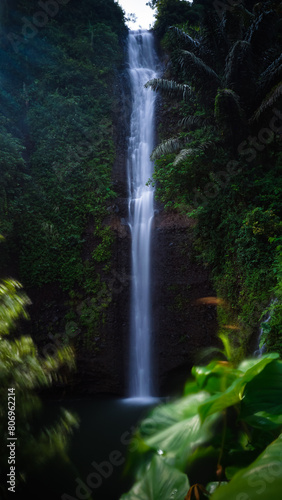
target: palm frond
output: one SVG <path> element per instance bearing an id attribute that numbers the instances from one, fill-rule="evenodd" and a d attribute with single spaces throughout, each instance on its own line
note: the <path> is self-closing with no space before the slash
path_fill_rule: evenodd
<path id="1" fill-rule="evenodd" d="M 220 89 L 216 97 L 215 102 L 215 108 L 214 113 L 215 119 L 219 128 L 223 133 L 224 138 L 228 138 L 233 143 L 234 147 L 236 142 L 241 136 L 244 130 L 245 124 L 245 117 L 243 109 L 241 108 L 239 96 L 231 89 Z"/>
<path id="2" fill-rule="evenodd" d="M 248 41 L 238 40 L 232 47 L 227 57 L 225 69 L 225 85 L 229 88 L 234 90 L 240 97 L 242 102 L 248 107 L 252 99 L 252 95 L 254 84 L 254 68 L 251 44 Z"/>
<path id="3" fill-rule="evenodd" d="M 210 86 L 219 85 L 220 81 L 219 77 L 215 71 L 210 67 L 201 59 L 191 52 L 182 49 L 179 59 L 180 66 L 183 68 L 187 75 L 192 76 L 196 75 L 200 79 L 202 84 L 206 83 Z"/>
<path id="4" fill-rule="evenodd" d="M 241 116 L 243 115 L 243 111 L 240 105 L 240 98 L 233 90 L 225 88 L 227 89 L 220 89 L 216 97 L 215 104 L 215 116 L 216 120 L 220 123 L 222 119 L 228 120 L 229 112 L 237 112 L 234 114 Z"/>
<path id="5" fill-rule="evenodd" d="M 251 69 L 245 66 L 249 65 L 252 66 L 252 62 L 251 45 L 248 41 L 238 40 L 232 47 L 228 55 L 226 60 L 225 73 L 225 79 L 227 86 L 236 85 L 236 83 L 242 75 L 240 74 L 243 70 L 245 74 L 249 75 Z"/>
<path id="6" fill-rule="evenodd" d="M 215 146 L 213 145 L 215 144 L 211 141 L 206 141 L 205 143 L 201 144 L 202 145 L 197 148 L 200 150 L 205 151 L 211 147 Z"/>
<path id="7" fill-rule="evenodd" d="M 192 115 L 188 115 L 179 121 L 178 124 L 179 126 L 184 127 L 190 130 L 193 130 L 200 127 L 207 126 L 211 124 L 211 120 L 197 116 Z"/>
<path id="8" fill-rule="evenodd" d="M 209 9 L 204 16 L 201 32 L 202 33 L 201 38 L 200 56 L 203 60 L 209 64 L 212 60 L 214 66 L 212 67 L 215 69 L 220 69 L 229 49 L 229 44 L 223 24 L 219 16 L 214 12 L 213 14 Z"/>
<path id="9" fill-rule="evenodd" d="M 174 166 L 176 166 L 183 162 L 184 161 L 190 156 L 194 156 L 198 151 L 198 149 L 196 148 L 191 148 L 187 149 L 182 149 L 178 155 L 176 157 L 173 163 Z"/>
<path id="10" fill-rule="evenodd" d="M 159 158 L 163 155 L 169 154 L 170 153 L 174 153 L 178 151 L 182 148 L 184 147 L 184 142 L 183 138 L 178 137 L 176 138 L 171 138 L 163 142 L 156 147 L 153 151 L 151 155 L 151 160 L 153 161 Z M 185 142 L 188 143 L 187 139 Z"/>
<path id="11" fill-rule="evenodd" d="M 184 84 L 179 84 L 173 80 L 161 79 L 156 78 L 149 81 L 145 84 L 146 89 L 150 87 L 155 91 L 159 91 L 165 95 L 172 97 L 180 97 L 184 100 L 187 101 L 192 92 L 191 86 Z"/>
<path id="12" fill-rule="evenodd" d="M 282 76 L 282 54 L 280 54 L 280 56 L 273 61 L 264 71 L 260 76 L 259 83 L 259 84 L 261 91 L 263 91 L 267 92 L 276 84 L 281 80 Z"/>
<path id="13" fill-rule="evenodd" d="M 206 151 L 209 148 L 213 146 L 213 142 L 211 141 L 206 141 L 206 142 L 200 145 L 196 148 L 182 149 L 178 155 L 176 157 L 173 163 L 174 167 L 178 165 L 184 161 L 189 157 L 194 156 L 198 153 L 202 151 Z"/>
<path id="14" fill-rule="evenodd" d="M 274 25 L 277 15 L 274 10 L 270 10 L 266 12 L 263 12 L 254 18 L 254 19 L 246 33 L 245 37 L 245 41 L 251 43 L 254 52 L 260 55 L 264 51 L 271 46 L 271 43 L 275 34 Z"/>
<path id="15" fill-rule="evenodd" d="M 222 22 L 226 35 L 229 41 L 229 42 L 234 43 L 236 40 L 241 39 L 242 35 L 242 24 L 240 19 L 238 15 L 236 17 L 233 12 L 233 11 L 226 10 L 223 17 Z"/>
<path id="16" fill-rule="evenodd" d="M 260 117 L 265 111 L 273 106 L 279 97 L 280 98 L 282 95 L 282 82 L 279 83 L 279 84 L 275 86 L 262 102 L 261 104 L 254 114 L 250 120 L 250 123 L 254 123 L 253 122 L 258 120 Z"/>
<path id="17" fill-rule="evenodd" d="M 180 42 L 181 46 L 186 49 L 192 51 L 196 54 L 198 52 L 200 48 L 200 44 L 198 40 L 194 40 L 191 36 L 181 29 L 174 26 L 173 26 L 169 28 L 168 32 L 171 38 L 176 38 L 177 41 Z"/>

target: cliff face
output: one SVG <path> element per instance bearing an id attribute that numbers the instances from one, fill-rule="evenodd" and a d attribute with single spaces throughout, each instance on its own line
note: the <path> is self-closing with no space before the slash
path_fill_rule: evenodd
<path id="1" fill-rule="evenodd" d="M 155 220 L 153 235 L 153 307 L 156 368 L 160 393 L 166 394 L 168 390 L 174 390 L 177 382 L 181 384 L 188 378 L 192 365 L 200 359 L 202 351 L 206 347 L 217 344 L 216 333 L 217 324 L 215 305 L 197 304 L 197 299 L 214 295 L 208 272 L 204 267 L 197 264 L 193 259 L 192 240 L 190 229 L 193 223 L 186 216 L 160 211 Z"/>
<path id="2" fill-rule="evenodd" d="M 217 343 L 215 335 L 217 325 L 215 306 L 195 304 L 198 298 L 214 295 L 207 270 L 195 263 L 192 254 L 192 239 L 190 229 L 193 222 L 184 216 L 166 212 L 156 204 L 156 212 L 152 232 L 152 270 L 153 358 L 156 393 L 167 394 L 188 377 L 190 369 L 203 348 Z M 114 236 L 111 273 L 104 279 L 110 294 L 110 302 L 106 310 L 105 321 L 94 344 L 76 341 L 78 371 L 73 381 L 73 391 L 89 393 L 111 393 L 124 396 L 127 392 L 129 367 L 129 333 L 131 274 L 131 235 L 127 224 L 128 210 L 128 194 L 126 164 L 127 145 L 131 108 L 130 88 L 126 71 L 117 78 L 115 90 L 118 100 L 114 121 L 115 129 L 116 157 L 112 175 L 113 187 L 118 196 L 109 210 L 109 214 L 103 224 L 111 226 Z M 95 247 L 95 241 L 91 241 L 93 230 L 90 223 L 86 236 L 89 247 L 89 254 Z"/>
<path id="3" fill-rule="evenodd" d="M 201 353 L 204 348 L 217 344 L 216 331 L 217 326 L 215 305 L 197 304 L 197 299 L 214 295 L 207 270 L 193 262 L 191 236 L 189 230 L 191 223 L 188 218 L 175 214 L 168 214 L 160 211 L 155 218 L 152 236 L 152 268 L 153 356 L 156 392 L 166 395 L 187 379 L 193 364 L 201 358 Z M 111 217 L 110 222 L 116 236 L 113 267 L 112 300 L 107 312 L 107 320 L 100 338 L 99 350 L 91 353 L 87 350 L 78 352 L 79 374 L 76 383 L 81 389 L 91 393 L 106 392 L 122 395 L 126 395 L 129 359 L 129 338 L 130 288 L 132 278 L 130 274 L 130 233 L 124 221 L 126 215 L 124 212 L 125 200 L 121 198 L 116 206 L 121 207 L 117 215 Z"/>
<path id="4" fill-rule="evenodd" d="M 40 348 L 45 354 L 53 351 L 55 347 L 59 347 L 67 335 L 75 349 L 77 362 L 77 369 L 66 391 L 76 394 L 110 393 L 123 396 L 127 394 L 129 355 L 129 332 L 131 273 L 131 235 L 127 224 L 128 208 L 128 193 L 126 167 L 127 141 L 129 130 L 131 107 L 130 87 L 126 70 L 115 78 L 116 107 L 113 119 L 116 156 L 112 174 L 112 187 L 118 197 L 110 203 L 107 210 L 108 214 L 103 223 L 104 227 L 110 226 L 113 236 L 112 253 L 110 270 L 104 272 L 102 263 L 96 266 L 106 290 L 106 294 L 90 295 L 80 301 L 78 293 L 73 301 L 53 283 L 40 289 L 31 291 L 33 305 L 31 313 L 33 334 Z M 197 298 L 214 295 L 209 279 L 207 271 L 193 261 L 190 229 L 193 222 L 186 217 L 164 212 L 161 206 L 157 206 L 152 232 L 152 293 L 154 366 L 156 393 L 167 394 L 174 389 L 175 382 L 185 380 L 189 374 L 189 369 L 195 361 L 195 356 L 203 347 L 215 344 L 216 314 L 214 306 L 195 305 Z M 99 242 L 94 235 L 95 221 L 90 216 L 84 234 L 83 261 L 91 260 L 91 256 Z M 103 313 L 99 328 L 94 330 L 89 327 L 87 332 L 82 326 L 83 322 L 92 315 L 95 309 Z M 73 320 L 69 312 L 73 312 Z"/>
<path id="5" fill-rule="evenodd" d="M 192 243 L 189 229 L 192 223 L 185 217 L 160 211 L 155 217 L 152 235 L 152 266 L 153 356 L 156 393 L 163 395 L 173 392 L 176 388 L 181 389 L 183 382 L 188 378 L 192 365 L 200 359 L 202 350 L 206 347 L 217 344 L 216 331 L 217 326 L 215 306 L 206 304 L 196 304 L 197 299 L 214 295 L 207 270 L 195 263 L 192 256 Z M 77 372 L 73 374 L 70 386 L 66 391 L 76 394 L 85 394 L 108 393 L 123 396 L 127 394 L 129 355 L 130 288 L 132 280 L 130 272 L 130 260 L 131 242 L 130 233 L 125 221 L 127 207 L 125 198 L 118 198 L 114 209 L 119 213 L 110 214 L 107 223 L 111 225 L 115 235 L 112 269 L 107 285 L 111 295 L 111 301 L 106 311 L 105 321 L 97 335 L 88 342 L 83 332 L 78 331 L 72 342 L 75 347 L 77 363 Z M 32 324 L 34 330 L 42 322 L 54 331 L 71 328 L 73 322 L 64 323 L 63 318 L 66 311 L 64 306 L 66 298 L 55 286 L 49 286 L 33 296 Z M 46 329 L 41 336 L 34 332 L 38 343 L 45 352 L 50 353 L 61 344 L 53 335 L 46 336 Z M 122 174 L 122 167 L 117 175 Z"/>
<path id="6" fill-rule="evenodd" d="M 1 232 L 6 238 L 7 249 L 0 253 L 1 272 L 14 277 L 22 283 L 32 301 L 29 311 L 31 320 L 23 324 L 19 333 L 31 335 L 43 355 L 52 354 L 64 344 L 74 346 L 78 368 L 66 390 L 76 393 L 103 393 L 126 394 L 129 356 L 129 332 L 131 273 L 131 238 L 127 223 L 128 197 L 126 159 L 132 99 L 126 66 L 119 72 L 123 59 L 121 43 L 125 36 L 122 12 L 114 1 L 92 3 L 89 11 L 85 0 L 83 9 L 74 5 L 60 10 L 54 20 L 23 44 L 20 51 L 15 51 L 7 34 L 12 33 L 21 34 L 23 16 L 33 17 L 38 5 L 35 0 L 27 5 L 21 2 L 2 2 L 0 9 L 0 26 L 5 18 L 5 36 L 1 38 L 4 59 L 1 107 L 6 117 L 0 128 L 8 150 L 1 164 L 4 173 L 0 183 L 7 198 L 0 207 Z M 209 331 L 213 329 L 191 304 L 194 299 L 210 290 L 206 273 L 190 261 L 189 221 L 166 214 L 159 208 L 152 234 L 152 293 L 154 358 L 157 392 L 166 386 L 171 374 L 191 359 L 193 349 L 209 342 Z M 70 27 L 75 18 L 77 36 L 73 37 Z M 88 35 L 89 18 L 93 24 L 93 33 Z M 46 56 L 50 65 L 46 71 Z M 118 193 L 116 199 L 111 191 Z"/>
<path id="7" fill-rule="evenodd" d="M 215 334 L 217 325 L 215 305 L 197 305 L 197 299 L 214 295 L 207 270 L 193 261 L 192 242 L 190 228 L 194 222 L 179 214 L 167 213 L 159 206 L 156 211 L 152 232 L 152 285 L 153 339 L 155 383 L 157 393 L 165 394 L 169 391 L 173 390 L 177 381 L 183 382 L 188 376 L 190 369 L 203 348 L 217 343 Z M 130 114 L 130 93 L 126 73 L 120 78 L 117 90 L 120 96 L 120 111 L 117 115 L 116 138 L 117 153 L 113 173 L 113 184 L 118 196 L 107 220 L 115 234 L 112 274 L 110 286 L 112 290 L 112 301 L 107 311 L 107 318 L 98 351 L 90 359 L 88 351 L 79 354 L 80 377 L 87 381 L 87 390 L 93 392 L 110 392 L 122 395 L 126 395 L 129 359 L 129 330 L 131 273 L 130 266 L 131 239 L 127 221 L 128 210 L 127 197 L 126 153 Z"/>

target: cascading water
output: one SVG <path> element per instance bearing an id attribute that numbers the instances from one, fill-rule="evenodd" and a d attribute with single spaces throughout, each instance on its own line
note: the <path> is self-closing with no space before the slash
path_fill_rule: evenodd
<path id="1" fill-rule="evenodd" d="M 131 302 L 130 335 L 130 372 L 129 397 L 142 398 L 153 396 L 152 372 L 151 331 L 151 286 L 150 251 L 151 227 L 154 214 L 154 191 L 152 187 L 145 185 L 152 176 L 153 165 L 149 158 L 154 145 L 155 125 L 155 93 L 143 86 L 147 81 L 156 77 L 157 57 L 154 48 L 154 39 L 152 33 L 145 31 L 133 31 L 129 33 L 128 44 L 128 55 L 129 69 L 132 97 L 132 109 L 130 125 L 130 134 L 128 146 L 127 168 L 129 192 L 129 226 L 131 230 L 132 242 L 132 279 Z"/>
<path id="2" fill-rule="evenodd" d="M 259 331 L 259 335 L 257 341 L 256 349 L 254 350 L 253 355 L 256 357 L 261 357 L 266 351 L 266 344 L 264 343 L 266 339 L 267 334 L 267 330 L 269 326 L 268 324 L 271 319 L 272 319 L 272 315 L 274 311 L 274 307 L 277 302 L 278 298 L 275 298 L 271 300 L 269 305 L 267 309 L 268 311 L 264 317 L 263 317 Z M 261 341 L 264 339 L 264 342 Z"/>

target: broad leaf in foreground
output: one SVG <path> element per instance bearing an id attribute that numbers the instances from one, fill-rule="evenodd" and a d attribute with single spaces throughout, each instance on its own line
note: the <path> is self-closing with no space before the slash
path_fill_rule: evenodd
<path id="1" fill-rule="evenodd" d="M 224 393 L 220 393 L 212 396 L 199 407 L 199 412 L 203 421 L 204 421 L 207 416 L 223 410 L 240 402 L 243 398 L 244 391 L 246 384 L 264 370 L 267 365 L 279 357 L 277 354 L 273 353 L 274 354 L 269 354 L 262 357 L 254 363 L 252 360 L 251 366 L 243 373 L 242 371 L 242 376 L 237 378 L 228 388 Z M 237 369 L 240 370 L 240 365 Z"/>
<path id="2" fill-rule="evenodd" d="M 282 423 L 281 417 L 282 411 L 282 362 L 279 360 L 275 360 L 274 362 L 268 365 L 265 369 L 246 385 L 246 388 L 244 394 L 244 399 L 242 403 L 242 415 L 245 416 L 253 415 L 259 412 L 264 412 L 261 416 L 268 418 L 278 423 Z M 278 416 L 275 418 L 272 416 Z"/>
<path id="3" fill-rule="evenodd" d="M 191 395 L 171 404 L 160 406 L 153 410 L 149 417 L 142 422 L 140 426 L 140 435 L 146 445 L 158 452 L 160 449 L 164 456 L 168 459 L 170 464 L 176 466 L 182 470 L 184 469 L 188 458 L 195 448 L 206 443 L 212 438 L 213 432 L 214 422 L 220 418 L 218 415 L 214 415 L 202 424 L 198 411 L 199 405 L 208 398 L 208 393 L 202 391 L 197 394 Z"/>
<path id="4" fill-rule="evenodd" d="M 189 485 L 187 475 L 167 465 L 162 458 L 158 456 L 154 457 L 141 481 L 135 484 L 131 490 L 127 493 L 121 496 L 121 500 L 183 500 L 189 488 Z"/>
<path id="5" fill-rule="evenodd" d="M 281 500 L 282 482 L 282 433 L 278 439 L 268 446 L 262 454 L 250 465 L 246 468 L 238 472 L 233 478 L 228 485 L 219 487 L 212 496 L 210 500 L 257 500 L 258 498 L 276 500 Z"/>

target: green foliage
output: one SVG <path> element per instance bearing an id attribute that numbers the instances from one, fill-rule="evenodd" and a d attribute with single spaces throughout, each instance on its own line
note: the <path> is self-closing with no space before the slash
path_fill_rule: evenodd
<path id="1" fill-rule="evenodd" d="M 21 191 L 21 184 L 27 176 L 25 172 L 25 163 L 23 157 L 24 147 L 20 140 L 12 135 L 9 131 L 9 121 L 2 116 L 0 120 L 0 148 L 1 152 L 0 167 L 0 203 L 1 225 L 1 230 L 4 235 L 8 234 L 13 230 L 15 218 L 19 208 L 18 198 Z"/>
<path id="2" fill-rule="evenodd" d="M 135 472 L 136 482 L 130 492 L 122 496 L 121 499 L 150 498 L 159 499 L 172 497 L 176 500 L 183 500 L 186 492 L 188 499 L 196 486 L 211 493 L 211 499 L 229 498 L 237 500 L 243 491 L 250 498 L 257 498 L 258 493 L 263 491 L 266 496 L 276 499 L 280 498 L 281 478 L 280 470 L 281 454 L 282 407 L 278 395 L 282 389 L 282 364 L 277 353 L 273 353 L 257 358 L 247 359 L 236 365 L 226 361 L 214 360 L 206 366 L 196 366 L 191 370 L 194 380 L 186 383 L 183 397 L 173 402 L 162 404 L 153 409 L 140 424 L 132 443 L 132 452 L 129 456 L 129 465 Z M 183 492 L 186 477 L 187 491 Z M 188 480 L 191 486 L 188 494 Z"/>
<path id="3" fill-rule="evenodd" d="M 95 235 L 102 239 L 102 242 L 97 245 L 92 255 L 95 262 L 108 262 L 111 257 L 111 247 L 114 240 L 112 231 L 110 227 L 109 226 L 103 227 L 96 226 Z"/>
<path id="4" fill-rule="evenodd" d="M 225 499 L 227 496 L 230 500 L 235 499 L 241 494 L 248 495 L 248 500 L 256 499 L 263 491 L 273 499 L 279 498 L 279 492 L 281 488 L 281 474 L 276 472 L 280 469 L 281 457 L 281 443 L 282 435 L 280 435 L 278 439 L 268 446 L 265 450 L 251 465 L 236 473 L 229 484 L 217 489 L 212 497 L 215 500 Z"/>
<path id="5" fill-rule="evenodd" d="M 214 110 L 215 119 L 218 125 L 222 135 L 224 135 L 231 143 L 237 139 L 238 135 L 238 130 L 244 125 L 243 118 L 244 113 L 240 105 L 240 101 L 239 97 L 233 90 L 227 89 L 222 89 L 218 91 L 215 100 L 215 112 Z M 229 117 L 231 114 L 233 118 L 230 122 L 227 117 Z"/>
<path id="6" fill-rule="evenodd" d="M 276 349 L 277 351 L 281 352 L 282 348 L 282 260 L 281 243 L 282 239 L 280 235 L 279 237 L 270 237 L 269 240 L 271 244 L 275 249 L 276 254 L 274 261 L 276 280 L 275 285 L 272 290 L 272 300 L 267 305 L 262 314 L 262 321 L 261 326 L 262 330 L 261 343 L 260 348 L 263 344 L 270 350 Z"/>
<path id="7" fill-rule="evenodd" d="M 211 176 L 221 170 L 222 164 L 227 157 L 223 150 L 221 158 L 219 155 L 220 149 L 220 138 L 214 138 L 213 127 L 207 127 L 204 129 L 199 129 L 186 133 L 182 133 L 178 140 L 172 141 L 168 140 L 156 148 L 153 154 L 155 156 L 160 154 L 160 158 L 156 160 L 155 171 L 153 178 L 157 185 L 157 197 L 169 207 L 177 208 L 182 205 L 186 207 L 186 213 L 189 209 L 189 206 L 194 199 L 195 195 L 195 189 L 201 187 L 205 188 L 206 184 L 212 181 Z M 182 148 L 188 148 L 188 154 L 173 155 L 173 146 L 178 147 L 181 140 L 182 142 Z"/>
<path id="8" fill-rule="evenodd" d="M 20 284 L 14 280 L 3 280 L 0 283 L 0 329 L 1 335 L 7 335 L 15 326 L 19 316 L 21 316 L 27 319 L 28 317 L 26 310 L 26 306 L 30 304 L 30 301 L 26 295 L 22 290 L 22 288 Z"/>
<path id="9" fill-rule="evenodd" d="M 158 0 L 156 1 L 148 1 L 149 5 L 157 8 L 156 21 L 154 25 L 154 29 L 160 38 L 162 37 L 170 26 L 187 22 L 187 19 L 190 23 L 194 24 L 198 21 L 199 17 L 197 10 L 192 7 L 189 2 L 184 2 L 180 0 Z"/>
<path id="10" fill-rule="evenodd" d="M 21 316 L 27 317 L 25 308 L 29 301 L 26 295 L 22 292 L 20 284 L 11 280 L 5 280 L 0 283 L 0 382 L 0 422 L 1 444 L 3 451 L 1 455 L 0 464 L 2 475 L 0 486 L 1 498 L 8 498 L 9 494 L 5 475 L 11 470 L 8 464 L 7 446 L 8 430 L 12 430 L 12 436 L 16 436 L 19 444 L 16 448 L 16 491 L 20 493 L 22 485 L 28 482 L 34 473 L 42 468 L 54 457 L 68 463 L 67 447 L 70 433 L 77 424 L 77 419 L 71 414 L 65 410 L 61 410 L 61 418 L 51 427 L 40 430 L 37 421 L 41 411 L 41 402 L 35 391 L 50 386 L 55 382 L 63 382 L 69 370 L 74 369 L 74 359 L 73 354 L 69 347 L 64 347 L 56 351 L 55 355 L 42 358 L 38 356 L 36 347 L 30 337 L 22 337 L 11 340 L 3 339 L 1 335 L 7 335 Z M 9 395 L 13 397 L 10 400 L 9 413 L 7 409 L 7 399 Z M 14 391 L 8 394 L 8 389 Z M 12 429 L 14 424 L 16 432 Z"/>
<path id="11" fill-rule="evenodd" d="M 159 79 L 155 79 L 148 81 L 145 85 L 146 88 L 151 87 L 153 90 L 161 92 L 168 96 L 181 96 L 184 101 L 188 100 L 191 93 L 191 89 L 188 85 L 184 85 L 178 84 L 173 80 Z"/>
<path id="12" fill-rule="evenodd" d="M 119 96 L 115 90 L 117 72 L 123 62 L 123 42 L 127 32 L 121 7 L 113 0 L 85 0 L 81 3 L 71 2 L 66 6 L 61 5 L 58 13 L 33 37 L 18 43 L 16 48 L 8 42 L 3 47 L 3 85 L 0 100 L 3 116 L 0 125 L 0 143 L 2 154 L 0 165 L 0 229 L 6 238 L 5 246 L 1 254 L 1 264 L 4 269 L 12 269 L 26 289 L 37 289 L 49 284 L 80 297 L 82 301 L 87 300 L 89 294 L 95 293 L 98 297 L 103 288 L 102 283 L 110 274 L 111 252 L 113 240 L 110 228 L 105 221 L 109 213 L 107 209 L 116 195 L 112 188 L 112 170 L 115 159 L 114 124 L 116 120 L 113 111 L 117 109 Z M 22 15 L 31 18 L 38 9 L 37 1 L 32 0 L 27 7 L 22 1 L 13 6 L 7 5 L 3 31 L 19 36 L 23 27 L 21 21 Z M 96 317 L 96 329 L 100 323 L 99 308 L 91 315 Z"/>
<path id="13" fill-rule="evenodd" d="M 282 209 L 281 200 L 281 140 L 271 129 L 275 111 L 278 125 L 278 111 L 281 101 L 281 73 L 280 34 L 281 12 L 276 3 L 259 4 L 252 14 L 246 1 L 224 10 L 218 16 L 210 2 L 193 2 L 193 7 L 206 4 L 207 10 L 200 9 L 198 27 L 179 18 L 163 38 L 162 45 L 171 58 L 163 82 L 169 81 L 170 85 L 156 84 L 151 86 L 165 94 L 165 106 L 161 131 L 161 143 L 153 153 L 155 172 L 153 181 L 156 185 L 158 199 L 164 203 L 166 208 L 180 211 L 193 218 L 194 247 L 197 259 L 209 265 L 217 293 L 225 302 L 224 310 L 219 311 L 220 331 L 227 333 L 230 326 L 229 336 L 239 358 L 248 352 L 250 338 L 257 331 L 261 316 L 276 295 L 277 269 L 274 246 L 268 238 L 279 238 L 281 234 Z M 273 324 L 268 347 L 281 353 L 281 322 L 280 302 L 274 302 L 272 318 L 266 328 Z M 189 85 L 192 90 L 188 100 L 177 103 L 168 88 L 184 88 Z M 177 136 L 171 139 L 170 118 L 175 123 L 178 117 Z"/>
<path id="14" fill-rule="evenodd" d="M 153 459 L 150 465 L 150 469 L 145 473 L 140 482 L 137 483 L 128 494 L 122 495 L 121 499 L 136 500 L 158 500 L 156 499 L 168 500 L 172 498 L 171 495 L 176 493 L 183 498 L 188 489 L 188 481 L 186 475 L 174 469 L 168 464 L 167 464 L 160 458 L 156 456 Z"/>

